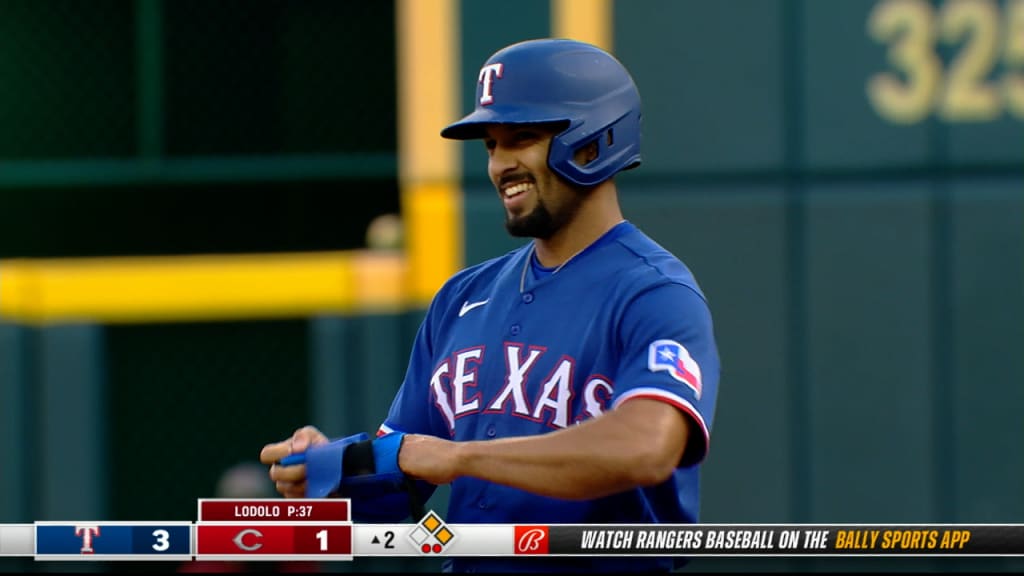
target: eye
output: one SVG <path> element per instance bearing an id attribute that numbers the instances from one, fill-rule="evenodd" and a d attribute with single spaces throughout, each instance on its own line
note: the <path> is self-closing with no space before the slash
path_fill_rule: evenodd
<path id="1" fill-rule="evenodd" d="M 525 143 L 530 142 L 537 139 L 540 135 L 536 132 L 531 130 L 521 130 L 516 132 L 514 136 L 514 140 L 519 143 Z"/>
<path id="2" fill-rule="evenodd" d="M 484 142 L 485 148 L 489 151 L 493 151 L 497 144 L 495 139 L 485 139 Z"/>

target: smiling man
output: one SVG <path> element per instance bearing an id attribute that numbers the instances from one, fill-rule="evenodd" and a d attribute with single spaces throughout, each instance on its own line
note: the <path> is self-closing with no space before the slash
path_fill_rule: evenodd
<path id="1" fill-rule="evenodd" d="M 689 268 L 622 216 L 614 175 L 640 165 L 641 112 L 639 92 L 623 64 L 598 47 L 570 40 L 546 39 L 516 43 L 493 54 L 480 70 L 475 111 L 441 131 L 444 138 L 482 140 L 488 152 L 488 173 L 504 209 L 508 233 L 531 240 L 518 249 L 455 274 L 436 295 L 416 336 L 405 379 L 375 439 L 341 442 L 344 464 L 327 484 L 331 494 L 352 497 L 355 515 L 395 521 L 408 515 L 408 497 L 395 478 L 416 480 L 412 498 L 425 498 L 436 485 L 452 484 L 448 523 L 688 523 L 698 521 L 700 464 L 707 453 L 720 371 L 710 310 Z M 452 571 L 666 571 L 673 568 L 672 558 L 466 558 L 452 558 L 445 567 Z M 283 496 L 310 497 L 309 487 L 324 485 L 322 466 L 282 466 L 281 459 L 330 441 L 313 427 L 304 427 L 286 441 L 266 446 L 261 455 Z"/>

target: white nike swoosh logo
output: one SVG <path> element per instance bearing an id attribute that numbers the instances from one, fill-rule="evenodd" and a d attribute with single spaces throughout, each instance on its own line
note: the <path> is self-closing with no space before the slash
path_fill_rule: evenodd
<path id="1" fill-rule="evenodd" d="M 459 317 L 463 316 L 467 313 L 475 308 L 482 306 L 488 303 L 490 299 L 487 299 L 482 301 L 470 303 L 468 300 L 464 302 L 461 308 L 459 313 Z"/>

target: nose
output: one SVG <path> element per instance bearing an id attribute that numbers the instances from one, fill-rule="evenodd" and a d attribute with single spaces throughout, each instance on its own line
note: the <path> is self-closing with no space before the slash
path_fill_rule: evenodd
<path id="1" fill-rule="evenodd" d="M 518 160 L 513 151 L 500 145 L 496 145 L 490 152 L 488 166 L 489 174 L 496 183 L 504 173 L 514 170 L 518 165 Z"/>

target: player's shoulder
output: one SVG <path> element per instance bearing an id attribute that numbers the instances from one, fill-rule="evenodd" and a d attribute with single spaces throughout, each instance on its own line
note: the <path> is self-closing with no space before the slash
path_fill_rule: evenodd
<path id="1" fill-rule="evenodd" d="M 702 299 L 706 299 L 692 271 L 681 259 L 638 228 L 633 226 L 616 238 L 616 243 L 620 246 L 627 258 L 633 261 L 624 272 L 628 281 L 638 289 L 667 285 L 684 287 L 696 293 Z"/>
<path id="2" fill-rule="evenodd" d="M 466 267 L 452 275 L 442 286 L 435 297 L 435 301 L 447 301 L 453 298 L 459 298 L 468 292 L 478 291 L 484 286 L 492 285 L 501 278 L 515 273 L 520 267 L 522 261 L 531 244 L 527 243 L 506 253 Z"/>

